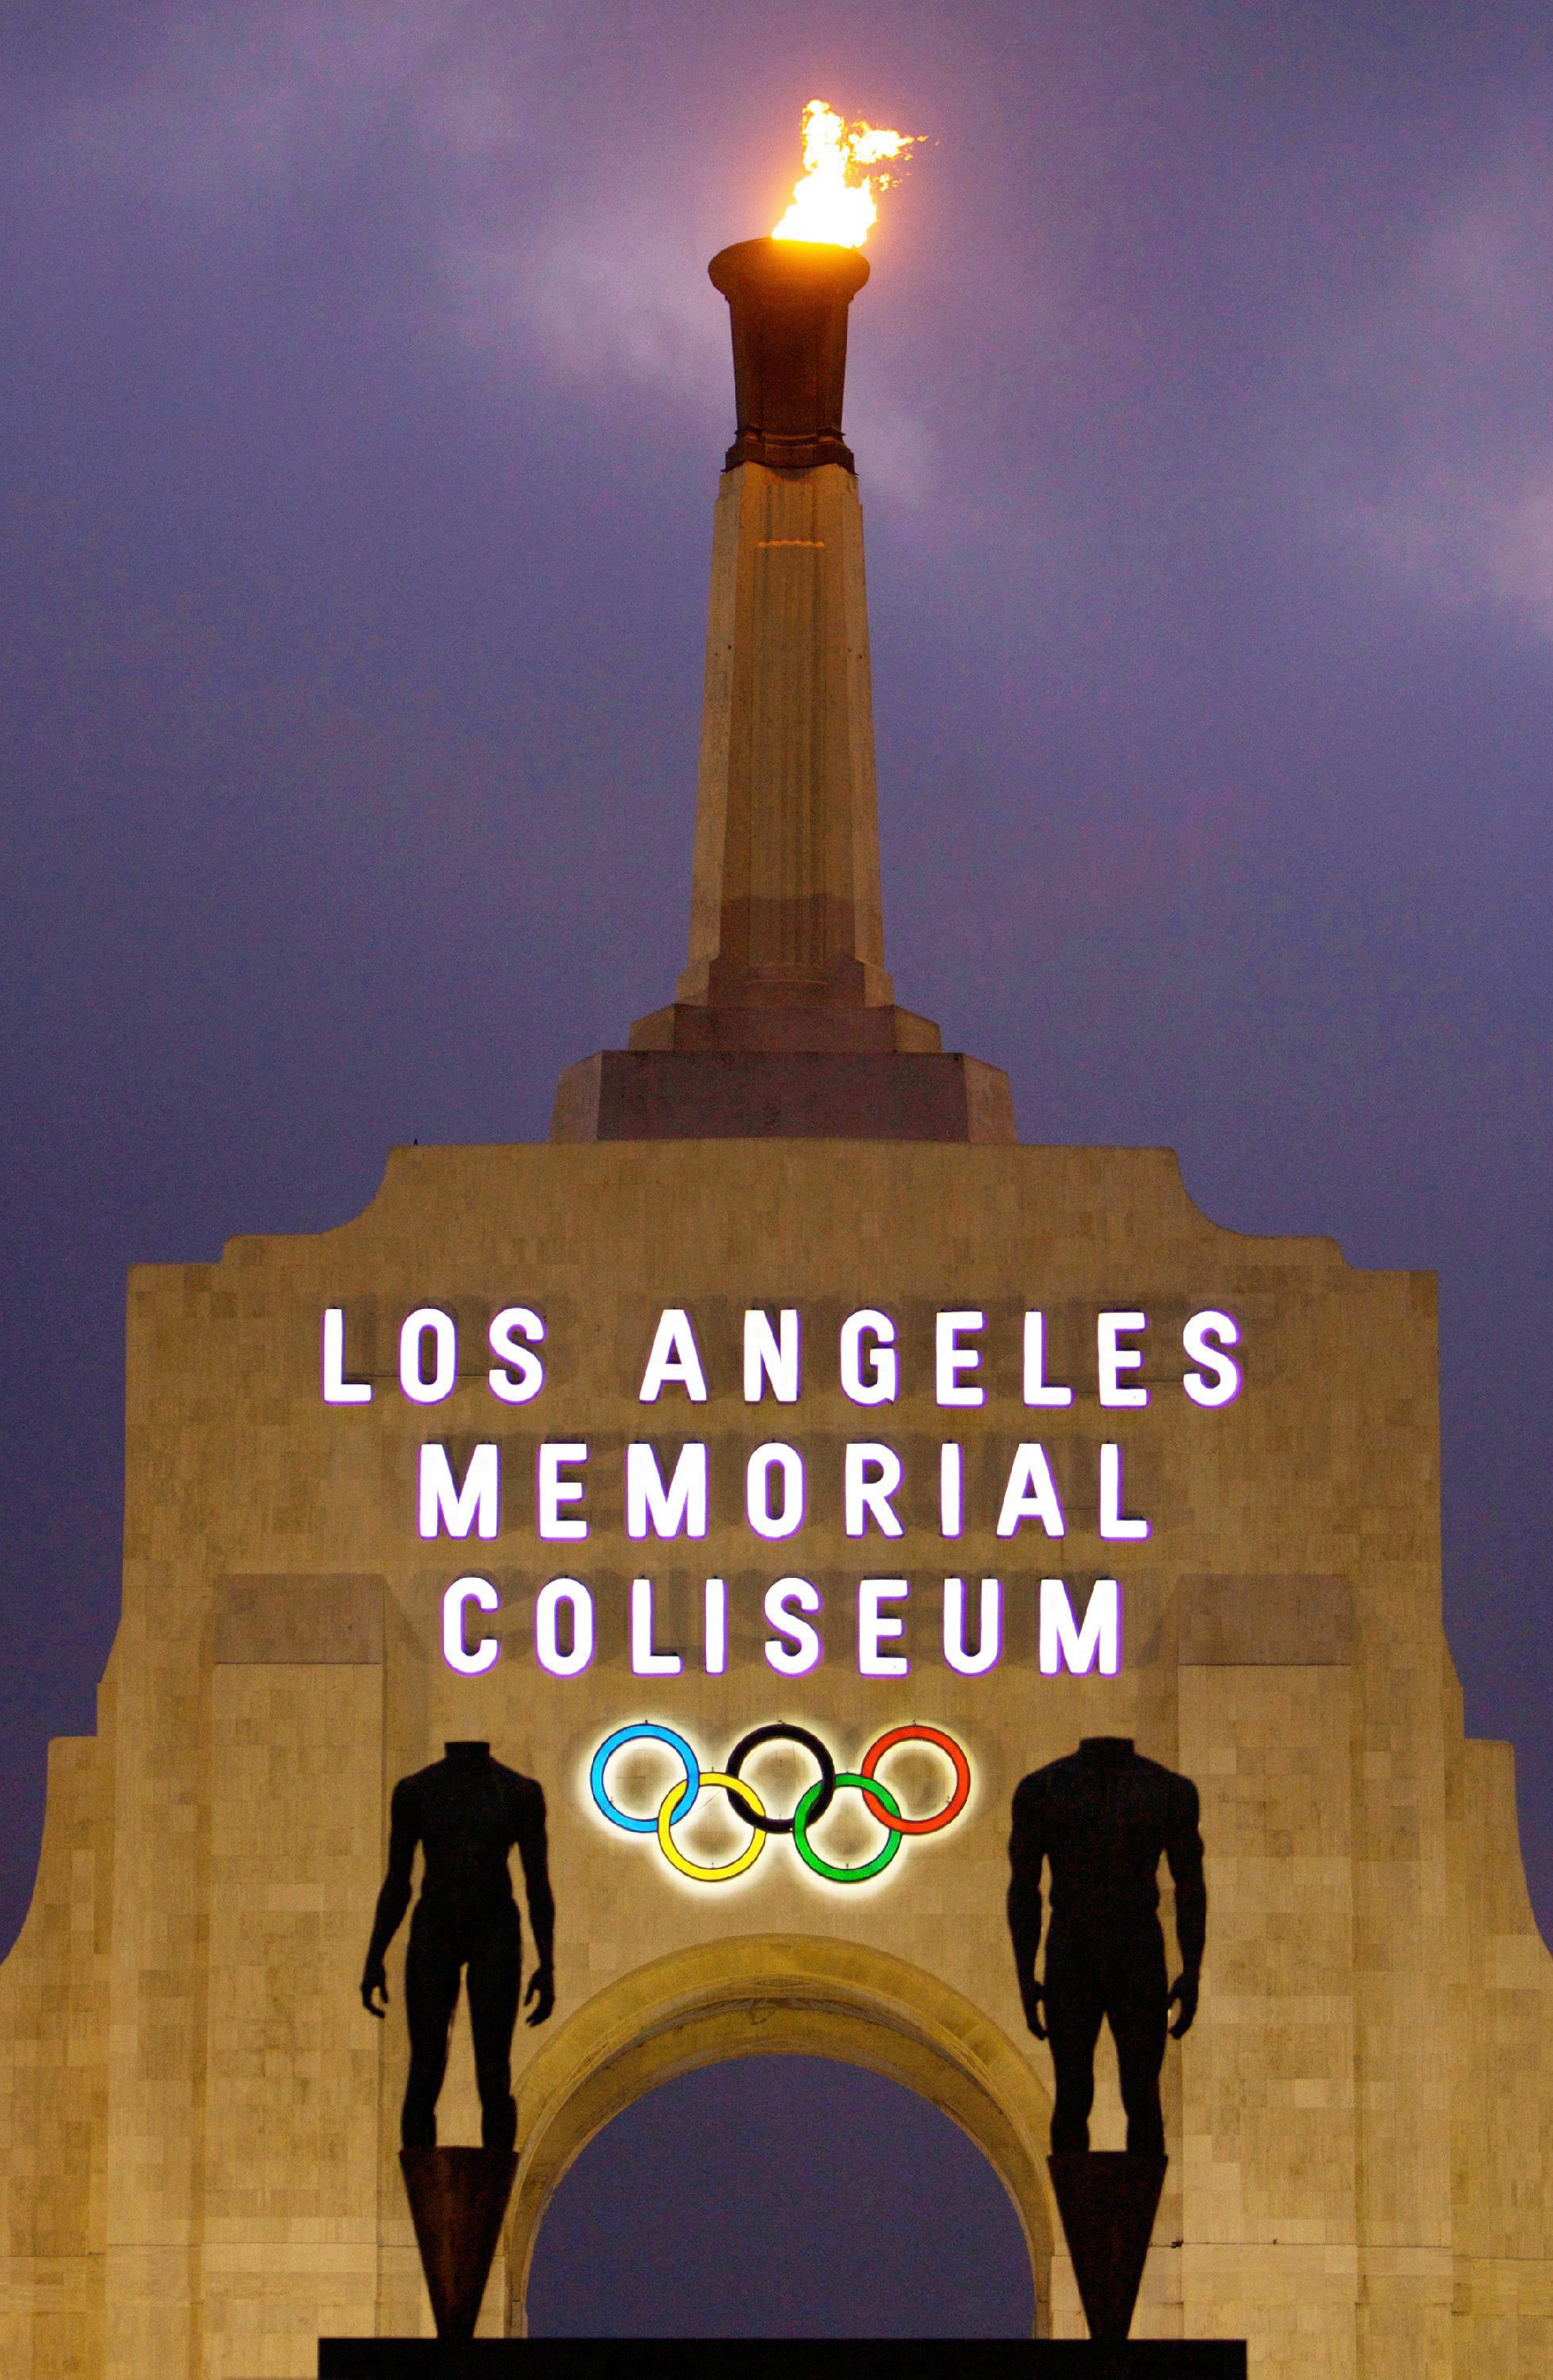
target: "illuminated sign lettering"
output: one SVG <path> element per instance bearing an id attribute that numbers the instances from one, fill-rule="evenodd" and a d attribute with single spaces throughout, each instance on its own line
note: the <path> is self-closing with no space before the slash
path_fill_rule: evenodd
<path id="1" fill-rule="evenodd" d="M 1048 1576 L 1038 1585 L 1038 1662 L 1042 1674 L 1117 1674 L 1122 1656 L 1122 1591 L 1116 1578 L 1096 1579 L 1078 1619 L 1065 1580 Z M 583 1581 L 562 1576 L 541 1587 L 535 1605 L 535 1654 L 540 1667 L 555 1677 L 577 1677 L 592 1665 L 596 1642 L 593 1596 Z M 812 1621 L 822 1613 L 825 1600 L 813 1582 L 791 1574 L 775 1580 L 765 1591 L 762 1612 L 773 1633 L 764 1641 L 764 1658 L 773 1671 L 789 1678 L 808 1674 L 824 1658 L 823 1637 Z M 909 1603 L 915 1590 L 910 1579 L 863 1578 L 856 1588 L 857 1668 L 864 1677 L 902 1677 L 912 1666 L 904 1652 L 886 1648 L 906 1634 L 906 1617 L 885 1607 Z M 974 1649 L 965 1643 L 966 1594 L 963 1577 L 943 1580 L 942 1649 L 946 1666 L 965 1676 L 981 1675 L 999 1666 L 1002 1650 L 1003 1582 L 988 1576 L 981 1579 L 977 1634 Z M 443 1595 L 443 1640 L 448 1665 L 463 1675 L 482 1674 L 499 1657 L 500 1640 L 483 1636 L 472 1649 L 464 1640 L 466 1609 L 471 1601 L 489 1613 L 502 1609 L 501 1594 L 489 1579 L 466 1575 L 455 1581 Z M 685 1668 L 684 1655 L 655 1643 L 652 1580 L 637 1576 L 630 1589 L 630 1669 L 637 1677 L 680 1675 Z M 722 1676 L 727 1666 L 727 1585 L 715 1576 L 704 1581 L 704 1673 Z"/>
<path id="2" fill-rule="evenodd" d="M 1074 1438 L 1083 1410 L 1131 1413 L 1176 1390 L 1205 1414 L 1231 1404 L 1243 1386 L 1236 1318 L 1207 1305 L 1172 1328 L 1168 1360 L 1150 1361 L 1163 1342 L 1142 1305 L 1095 1310 L 1087 1354 L 1065 1318 L 1055 1355 L 1046 1311 L 1025 1309 L 1011 1349 L 1006 1318 L 966 1305 L 934 1311 L 928 1350 L 884 1308 L 860 1306 L 829 1324 L 830 1377 L 815 1382 L 813 1341 L 798 1307 L 744 1311 L 734 1379 L 710 1360 L 691 1308 L 661 1308 L 622 1388 L 642 1406 L 690 1413 L 735 1392 L 745 1407 L 801 1408 L 807 1390 L 831 1390 L 880 1416 L 911 1391 L 949 1414 L 977 1413 L 935 1446 L 879 1437 L 807 1440 L 795 1413 L 783 1439 L 746 1436 L 564 1438 L 429 1437 L 418 1449 L 412 1518 L 422 1541 L 532 1537 L 540 1547 L 581 1544 L 594 1532 L 590 1503 L 636 1544 L 698 1541 L 734 1523 L 773 1548 L 832 1514 L 844 1539 L 890 1543 L 899 1575 L 814 1580 L 794 1572 L 760 1585 L 765 1665 L 786 1679 L 806 1675 L 825 1658 L 826 1599 L 854 1596 L 856 1669 L 864 1678 L 903 1678 L 912 1668 L 912 1599 L 928 1592 L 905 1548 L 929 1529 L 945 1547 L 978 1528 L 1017 1548 L 1091 1536 L 1106 1546 L 1146 1543 L 1155 1533 L 1147 1461 L 1130 1487 L 1122 1437 Z M 518 1303 L 491 1312 L 476 1367 L 460 1370 L 460 1318 L 445 1305 L 424 1304 L 403 1314 L 382 1366 L 364 1364 L 343 1305 L 322 1316 L 321 1398 L 332 1407 L 370 1406 L 382 1379 L 413 1407 L 488 1395 L 508 1409 L 542 1401 L 552 1344 L 545 1315 Z M 992 1671 L 1004 1658 L 1011 1615 L 1032 1608 L 1040 1674 L 1115 1675 L 1122 1654 L 1122 1596 L 1117 1578 L 982 1578 L 974 1596 L 962 1577 L 942 1575 L 941 1645 L 945 1668 L 968 1678 Z M 594 1591 L 582 1577 L 536 1580 L 533 1653 L 540 1671 L 564 1681 L 590 1669 L 598 1642 Z M 463 1573 L 443 1594 L 443 1658 L 458 1675 L 481 1676 L 503 1655 L 501 1635 L 471 1633 L 504 1601 L 492 1580 Z M 628 1590 L 628 1645 L 632 1674 L 658 1679 L 684 1674 L 688 1648 L 660 1638 L 649 1559 Z M 726 1671 L 729 1642 L 728 1581 L 704 1580 L 700 1658 L 706 1675 Z M 1061 1440 L 1020 1439 L 1007 1408 L 1051 1415 Z"/>

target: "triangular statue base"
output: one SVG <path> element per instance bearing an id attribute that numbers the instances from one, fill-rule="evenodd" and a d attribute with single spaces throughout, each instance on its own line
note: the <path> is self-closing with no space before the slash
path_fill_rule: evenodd
<path id="1" fill-rule="evenodd" d="M 471 2339 L 518 2164 L 513 2152 L 469 2147 L 403 2149 L 399 2157 L 439 2339 Z"/>
<path id="2" fill-rule="evenodd" d="M 1124 2152 L 1055 2153 L 1047 2160 L 1091 2338 L 1114 2344 L 1127 2339 L 1167 2168 L 1166 2157 Z"/>

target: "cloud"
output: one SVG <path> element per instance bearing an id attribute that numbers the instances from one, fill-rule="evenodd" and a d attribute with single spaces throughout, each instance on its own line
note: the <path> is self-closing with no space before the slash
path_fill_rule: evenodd
<path id="1" fill-rule="evenodd" d="M 703 393 L 727 345 L 727 329 L 707 299 L 700 258 L 684 241 L 665 237 L 660 226 L 613 218 L 540 231 L 463 220 L 443 238 L 442 258 L 454 324 L 468 345 L 508 363 L 531 360 L 537 351 L 555 373 L 580 383 L 598 383 L 603 370 L 666 393 Z"/>
<path id="2" fill-rule="evenodd" d="M 212 239 L 262 207 L 285 207 L 315 182 L 373 170 L 384 151 L 405 175 L 438 280 L 443 322 L 455 334 L 497 361 L 546 364 L 561 376 L 596 380 L 602 364 L 646 384 L 684 387 L 704 381 L 708 354 L 727 337 L 701 275 L 710 249 L 683 162 L 693 150 L 669 125 L 640 113 L 624 140 L 601 128 L 609 53 L 567 40 L 541 7 L 491 7 L 467 0 L 287 0 L 258 9 L 245 2 L 212 9 L 183 6 L 159 20 L 153 38 L 127 38 L 91 87 L 26 114 L 30 164 L 83 186 L 134 186 L 200 217 Z"/>
<path id="3" fill-rule="evenodd" d="M 1512 613 L 1553 641 L 1553 451 L 1517 460 L 1480 460 L 1417 471 L 1380 499 L 1354 502 L 1349 524 L 1371 553 L 1397 575 L 1422 585 L 1456 608 L 1489 605 Z"/>
<path id="4" fill-rule="evenodd" d="M 79 90 L 50 115 L 28 112 L 33 164 L 46 149 L 56 170 L 79 177 L 133 182 L 213 211 L 212 223 L 264 196 L 284 197 L 311 167 L 358 145 L 472 15 L 470 0 L 272 0 L 263 8 L 229 1 L 212 7 L 183 6 L 159 15 L 151 31 L 126 32 L 116 66 L 102 60 L 91 88 Z"/>
<path id="5" fill-rule="evenodd" d="M 177 218 L 177 235 L 219 244 L 268 211 L 358 207 L 382 184 L 383 276 L 401 275 L 412 311 L 503 376 L 544 376 L 603 415 L 643 395 L 694 407 L 699 429 L 715 441 L 729 411 L 727 317 L 705 279 L 706 260 L 729 237 L 729 201 L 751 178 L 751 93 L 731 85 L 726 106 L 708 106 L 709 92 L 727 75 L 721 34 L 680 29 L 691 53 L 666 77 L 652 29 L 618 24 L 609 43 L 583 40 L 568 8 L 475 0 L 180 1 L 146 30 L 124 33 L 92 75 L 25 107 L 29 177 L 49 174 L 116 204 L 127 188 Z M 923 428 L 892 392 L 856 387 L 873 490 L 913 507 L 922 503 L 932 471 Z"/>
<path id="6" fill-rule="evenodd" d="M 1553 422 L 1547 399 L 1553 359 L 1553 152 L 1541 130 L 1503 138 L 1493 161 L 1436 212 L 1377 303 L 1343 332 L 1317 385 L 1305 387 L 1318 424 L 1316 457 L 1337 528 L 1384 568 L 1452 607 L 1493 607 L 1553 639 Z"/>
<path id="7" fill-rule="evenodd" d="M 469 346 L 506 369 L 541 365 L 566 381 L 597 385 L 603 372 L 654 389 L 682 392 L 704 382 L 708 356 L 726 334 L 702 278 L 707 249 L 673 126 L 637 104 L 620 121 L 607 55 L 552 35 L 541 13 L 530 12 L 523 24 L 482 14 L 420 79 L 414 127 L 447 326 Z"/>

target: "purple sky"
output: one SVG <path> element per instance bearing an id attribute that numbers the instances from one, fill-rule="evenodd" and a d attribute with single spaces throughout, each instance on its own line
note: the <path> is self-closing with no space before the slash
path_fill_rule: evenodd
<path id="1" fill-rule="evenodd" d="M 0 653 L 5 1167 L 0 1609 L 0 1936 L 18 1924 L 31 1883 L 47 1736 L 86 1730 L 117 1611 L 123 1281 L 130 1261 L 214 1257 L 231 1233 L 318 1230 L 368 1201 L 391 1143 L 543 1137 L 556 1072 L 668 997 L 684 946 L 710 508 L 733 415 L 725 310 L 703 274 L 717 246 L 769 228 L 788 191 L 806 98 L 931 136 L 869 247 L 875 275 L 854 310 L 848 422 L 867 513 L 889 952 L 901 998 L 1011 1075 L 1026 1140 L 1171 1144 L 1203 1208 L 1244 1232 L 1333 1233 L 1356 1265 L 1437 1267 L 1441 1287 L 1448 1621 L 1474 1730 L 1516 1740 L 1528 1865 L 1546 1932 L 1553 1925 L 1553 1747 L 1547 1724 L 1550 1133 L 1549 698 L 1553 691 L 1553 27 L 1545 0 L 1434 8 L 1401 0 L 1020 0 L 1009 5 L 530 7 L 441 0 L 170 0 L 164 6 L 10 0 L 0 38 L 6 270 L 0 284 L 0 513 L 9 626 Z"/>

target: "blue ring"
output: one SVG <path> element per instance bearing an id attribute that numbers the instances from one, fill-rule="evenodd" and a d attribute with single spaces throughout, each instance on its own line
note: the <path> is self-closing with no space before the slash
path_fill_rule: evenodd
<path id="1" fill-rule="evenodd" d="M 642 1738 L 660 1741 L 679 1755 L 685 1768 L 687 1794 L 675 1812 L 675 1824 L 689 1815 L 699 1793 L 701 1779 L 698 1758 L 686 1739 L 661 1725 L 642 1721 L 619 1729 L 604 1740 L 594 1755 L 589 1773 L 590 1789 L 597 1806 L 605 1817 L 624 1830 L 648 1835 L 657 1833 L 657 1814 L 645 1817 L 632 1816 L 620 1810 L 606 1791 L 603 1780 L 605 1768 L 613 1754 L 629 1742 Z"/>

